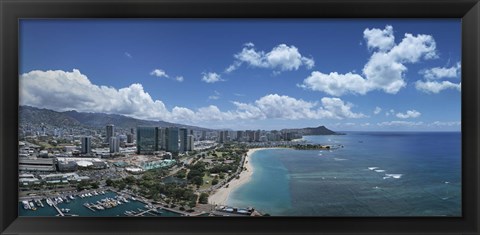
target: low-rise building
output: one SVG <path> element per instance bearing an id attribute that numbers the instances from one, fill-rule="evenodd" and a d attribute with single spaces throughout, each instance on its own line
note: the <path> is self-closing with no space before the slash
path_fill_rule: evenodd
<path id="1" fill-rule="evenodd" d="M 57 163 L 58 171 L 63 172 L 73 172 L 77 170 L 78 170 L 78 164 L 74 161 L 58 161 Z"/>
<path id="2" fill-rule="evenodd" d="M 31 158 L 19 158 L 19 170 L 22 171 L 29 171 L 50 172 L 55 172 L 56 170 L 55 159 L 49 158 L 35 158 L 37 159 Z"/>
<path id="3" fill-rule="evenodd" d="M 20 185 L 27 186 L 25 185 L 40 184 L 41 181 L 32 174 L 20 174 L 19 177 L 19 181 Z"/>

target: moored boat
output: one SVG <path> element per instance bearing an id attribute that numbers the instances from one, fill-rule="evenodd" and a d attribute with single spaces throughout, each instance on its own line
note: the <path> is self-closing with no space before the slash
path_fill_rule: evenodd
<path id="1" fill-rule="evenodd" d="M 25 210 L 31 209 L 30 208 L 28 201 L 22 201 L 23 207 Z"/>
<path id="2" fill-rule="evenodd" d="M 29 202 L 30 207 L 32 210 L 36 210 L 38 208 L 35 207 L 33 202 Z"/>

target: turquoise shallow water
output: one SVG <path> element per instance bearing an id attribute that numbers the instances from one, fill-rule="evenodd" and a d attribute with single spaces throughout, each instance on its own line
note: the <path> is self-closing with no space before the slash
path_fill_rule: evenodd
<path id="1" fill-rule="evenodd" d="M 75 214 L 81 216 L 89 216 L 87 217 L 96 216 L 102 217 L 107 216 L 107 217 L 116 216 L 127 216 L 123 213 L 126 211 L 138 211 L 139 208 L 146 211 L 145 204 L 141 202 L 129 200 L 129 203 L 125 203 L 116 207 L 108 209 L 102 210 L 97 210 L 94 212 L 85 207 L 83 204 L 87 202 L 92 203 L 99 201 L 107 197 L 113 198 L 117 195 L 112 192 L 106 192 L 106 195 L 100 195 L 89 197 L 82 198 L 78 197 L 68 203 L 64 203 L 58 204 L 58 208 L 67 208 L 72 210 L 66 214 Z M 41 200 L 45 207 L 39 208 L 35 211 L 31 210 L 25 210 L 20 202 L 18 208 L 19 212 L 19 216 L 54 216 L 59 213 L 52 207 L 48 206 L 45 200 Z M 159 215 L 149 214 L 145 214 L 145 216 L 180 216 L 179 214 L 159 209 L 160 212 L 163 212 Z"/>
<path id="2" fill-rule="evenodd" d="M 228 200 L 229 205 L 241 207 L 252 206 L 272 215 L 293 216 L 461 216 L 461 136 L 459 132 L 430 133 L 372 133 L 351 132 L 346 135 L 330 136 L 307 136 L 303 138 L 313 143 L 330 144 L 342 144 L 344 148 L 332 151 L 280 149 L 262 150 L 252 155 L 251 162 L 255 169 L 251 181 L 232 192 Z"/>

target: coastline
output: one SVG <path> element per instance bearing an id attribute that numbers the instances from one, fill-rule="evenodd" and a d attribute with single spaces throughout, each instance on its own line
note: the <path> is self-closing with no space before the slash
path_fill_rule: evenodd
<path id="1" fill-rule="evenodd" d="M 270 149 L 278 149 L 276 148 L 252 148 L 248 150 L 248 151 L 246 156 L 244 160 L 244 167 L 247 169 L 240 173 L 238 180 L 236 178 L 227 183 L 230 186 L 227 188 L 223 186 L 215 191 L 209 198 L 208 200 L 210 204 L 219 205 L 226 205 L 231 192 L 235 190 L 246 183 L 250 181 L 254 171 L 254 167 L 251 163 L 251 155 L 257 151 L 261 150 Z"/>

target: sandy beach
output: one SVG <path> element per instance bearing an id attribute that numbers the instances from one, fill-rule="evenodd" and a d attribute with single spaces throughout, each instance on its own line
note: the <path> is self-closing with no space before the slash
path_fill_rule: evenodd
<path id="1" fill-rule="evenodd" d="M 253 173 L 253 167 L 249 160 L 250 160 L 251 155 L 256 151 L 261 149 L 250 149 L 247 153 L 247 155 L 244 160 L 244 167 L 247 169 L 240 173 L 240 175 L 239 179 L 236 179 L 236 178 L 227 183 L 230 186 L 227 188 L 224 186 L 216 190 L 209 198 L 209 203 L 211 204 L 222 205 L 226 205 L 227 200 L 229 196 L 232 191 L 245 183 L 249 181 Z"/>
<path id="2" fill-rule="evenodd" d="M 246 156 L 244 160 L 244 167 L 247 169 L 240 173 L 239 179 L 234 179 L 227 183 L 230 186 L 227 188 L 224 186 L 216 190 L 209 198 L 209 203 L 219 205 L 226 205 L 230 193 L 242 185 L 250 181 L 253 174 L 254 169 L 251 163 L 250 159 L 252 154 L 258 150 L 269 149 L 274 149 L 272 148 L 255 148 L 253 149 L 249 149 Z"/>

